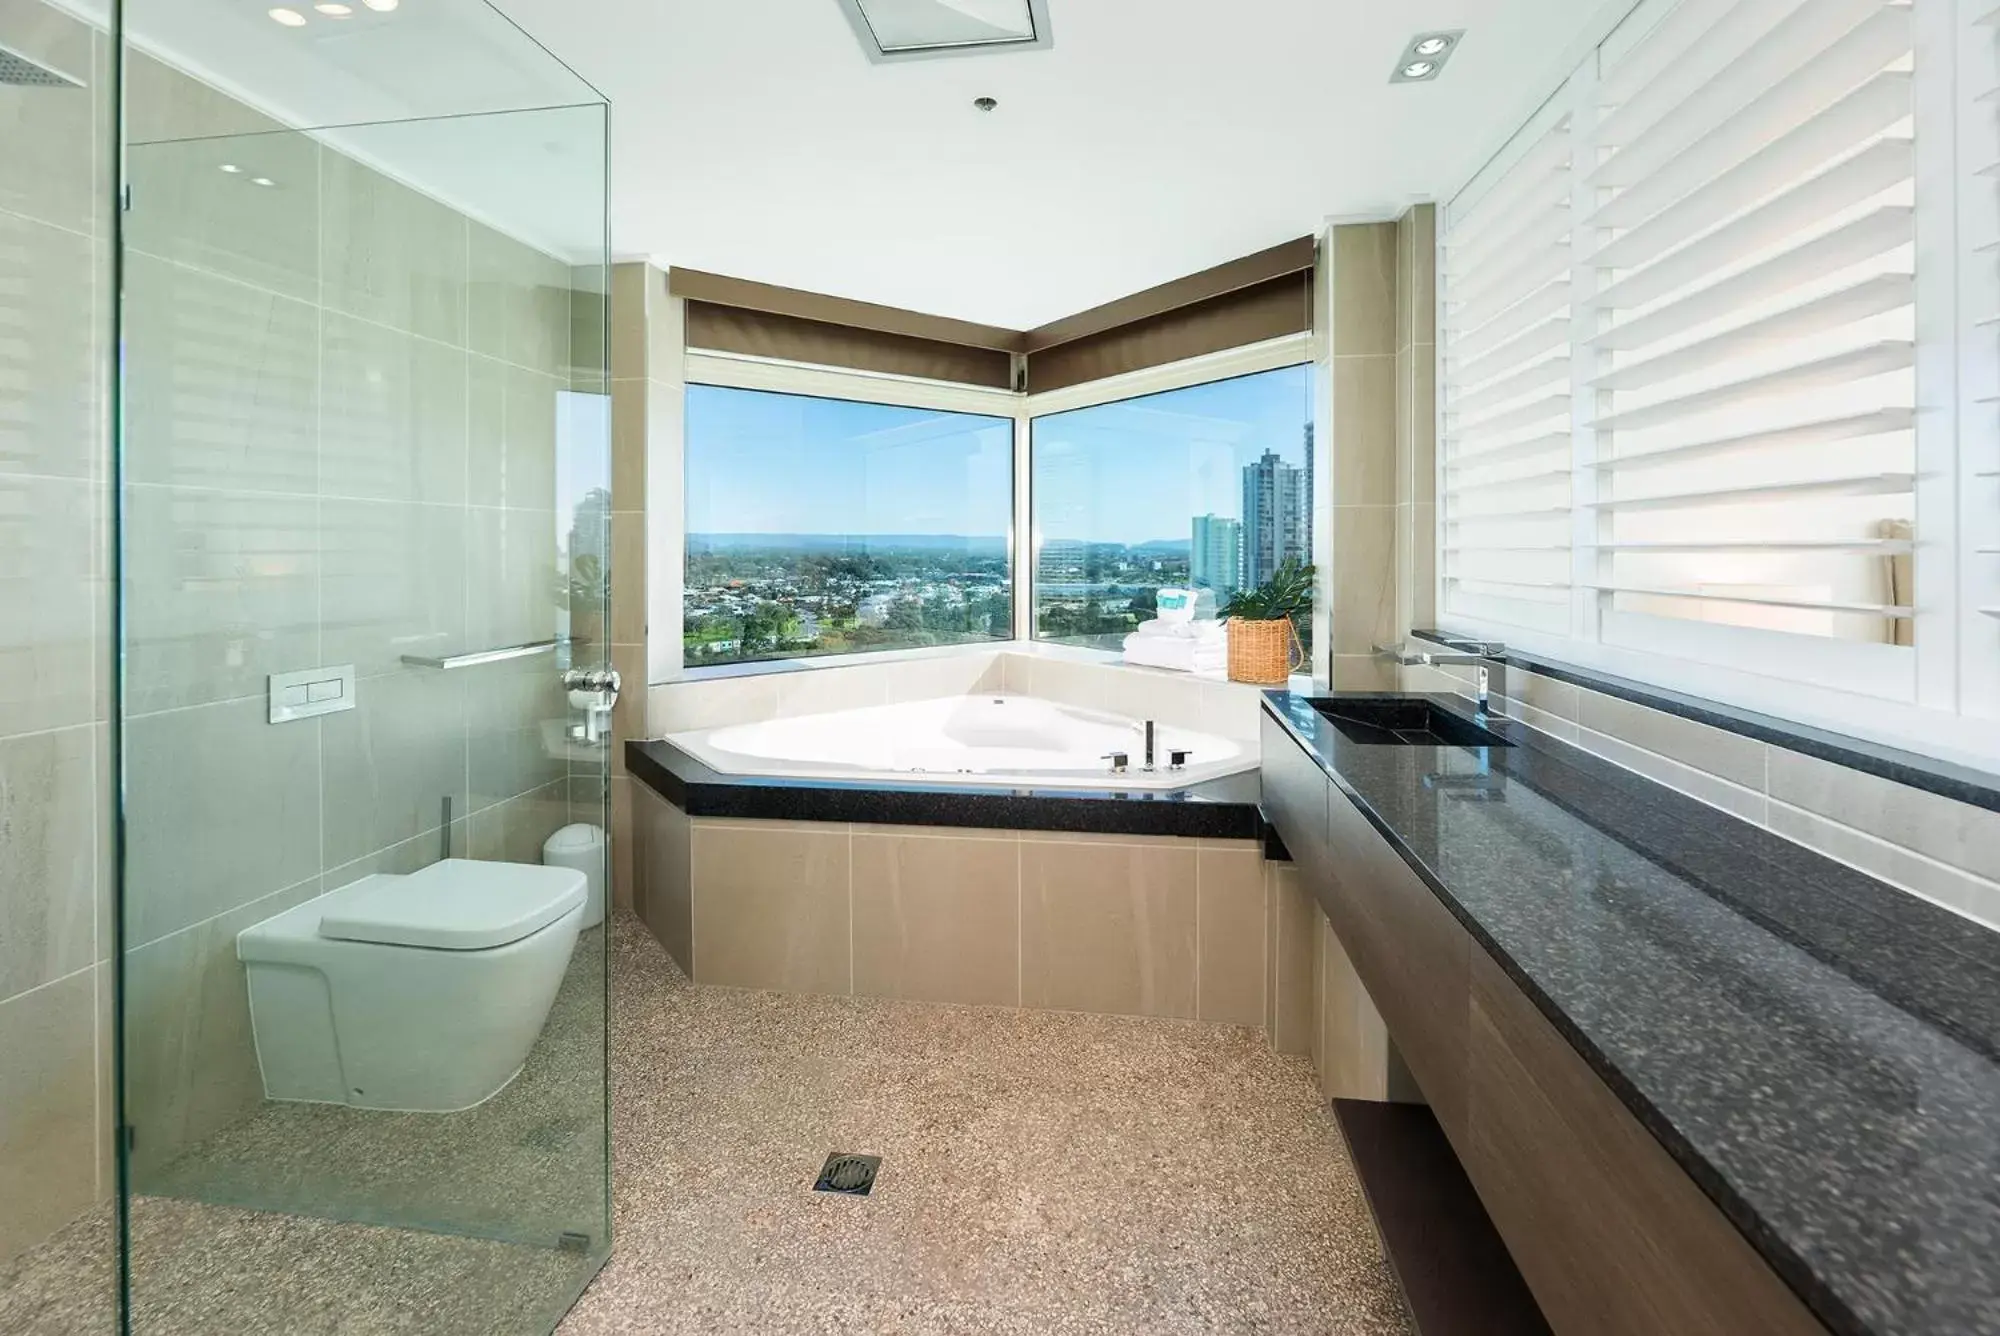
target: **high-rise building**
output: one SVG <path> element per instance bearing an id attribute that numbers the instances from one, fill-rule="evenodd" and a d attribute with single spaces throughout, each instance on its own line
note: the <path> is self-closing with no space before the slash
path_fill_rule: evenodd
<path id="1" fill-rule="evenodd" d="M 1243 468 L 1241 586 L 1253 589 L 1270 579 L 1286 559 L 1309 560 L 1310 510 L 1306 471 L 1284 462 L 1277 453 L 1267 450 L 1256 462 Z"/>
<path id="2" fill-rule="evenodd" d="M 1313 536 L 1315 524 L 1314 510 L 1316 502 L 1314 487 L 1315 472 L 1314 425 L 1309 422 L 1304 425 L 1303 435 L 1304 457 L 1304 491 L 1302 500 L 1303 560 L 1309 565 L 1313 560 Z"/>
<path id="3" fill-rule="evenodd" d="M 1190 559 L 1190 582 L 1195 587 L 1215 590 L 1219 604 L 1240 587 L 1242 548 L 1242 524 L 1237 520 L 1210 514 L 1193 517 Z"/>

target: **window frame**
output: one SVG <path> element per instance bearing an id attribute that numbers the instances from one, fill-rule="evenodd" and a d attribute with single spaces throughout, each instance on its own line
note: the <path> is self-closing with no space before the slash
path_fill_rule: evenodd
<path id="1" fill-rule="evenodd" d="M 1779 645 L 1767 631 L 1719 636 L 1701 623 L 1676 623 L 1646 649 L 1606 642 L 1604 622 L 1614 618 L 1588 590 L 1574 593 L 1567 634 L 1537 631 L 1445 611 L 1445 525 L 1436 526 L 1434 591 L 1438 630 L 1500 642 L 1551 659 L 2000 772 L 2000 677 L 1993 654 L 2000 618 L 1981 611 L 1981 599 L 2000 591 L 2000 507 L 1977 487 L 2000 488 L 1983 470 L 2000 470 L 2000 411 L 1978 399 L 1998 395 L 1992 330 L 1976 323 L 1993 312 L 1971 310 L 1965 286 L 1978 271 L 1970 231 L 1971 174 L 1993 158 L 1993 134 L 1978 148 L 1967 119 L 1992 109 L 1973 100 L 2000 76 L 1988 31 L 1970 27 L 1990 7 L 1971 0 L 1935 0 L 1914 6 L 1917 350 L 1916 501 L 1919 525 L 1914 644 L 1901 665 L 1874 651 L 1896 648 L 1855 643 L 1813 645 L 1803 636 Z M 1563 72 L 1554 93 L 1441 206 L 1440 239 L 1453 211 L 1467 209 L 1498 180 L 1551 119 L 1565 114 L 1588 129 L 1599 62 L 1639 40 L 1674 7 L 1673 0 L 1640 0 L 1617 28 Z M 1572 427 L 1574 487 L 1583 488 L 1594 478 L 1594 434 L 1580 412 Z M 1436 430 L 1444 440 L 1445 340 L 1436 352 Z M 1710 641 L 1700 660 L 1666 652 L 1674 638 Z M 1435 311 L 1440 331 L 1447 319 L 1445 284 L 1439 283 Z M 1989 304 L 2000 298 L 2000 287 L 1988 273 L 1981 293 Z M 1445 451 L 1435 460 L 1437 496 L 1444 495 Z M 1801 681 L 1801 658 L 1817 653 L 1812 680 Z M 1580 246 L 1572 273 L 1589 272 Z M 1573 505 L 1573 523 L 1585 523 L 1589 513 Z M 1572 348 L 1587 333 L 1572 329 Z"/>
<path id="2" fill-rule="evenodd" d="M 1016 643 L 1023 602 L 1017 559 L 1021 444 L 1020 395 L 1013 392 L 869 372 L 819 367 L 745 356 L 689 351 L 684 354 L 679 431 L 681 442 L 678 544 L 673 560 L 682 574 L 669 628 L 676 679 L 707 674 L 746 675 L 762 672 L 782 672 L 802 666 L 834 666 L 891 660 L 900 656 L 999 652 Z M 979 416 L 1013 423 L 1011 474 L 1016 485 L 1005 534 L 1010 594 L 1010 638 L 954 644 L 820 654 L 803 654 L 721 664 L 689 664 L 685 653 L 685 574 L 687 567 L 687 498 L 685 481 L 689 455 L 685 432 L 685 390 L 696 387 L 738 390 Z"/>
<path id="3" fill-rule="evenodd" d="M 1024 594 L 1016 603 L 1016 640 L 1019 645 L 1116 655 L 1035 636 L 1034 623 L 1042 537 L 1034 525 L 1032 428 L 1035 418 L 1106 405 L 1292 367 L 1314 368 L 1318 360 L 1318 344 L 1313 333 L 1304 332 L 1061 389 L 1021 397 L 1016 442 L 1016 531 L 1029 537 L 1025 561 L 1015 547 L 1015 579 Z M 1315 596 L 1311 620 L 1315 654 L 1331 642 L 1331 600 Z M 1316 425 L 1314 433 L 1315 473 L 1320 478 L 1330 477 L 1324 457 L 1328 447 L 1328 433 Z M 1308 421 L 1319 423 L 1317 386 L 1308 393 Z M 1316 531 L 1314 551 L 1326 551 Z M 1316 507 L 1306 522 L 1318 525 Z"/>

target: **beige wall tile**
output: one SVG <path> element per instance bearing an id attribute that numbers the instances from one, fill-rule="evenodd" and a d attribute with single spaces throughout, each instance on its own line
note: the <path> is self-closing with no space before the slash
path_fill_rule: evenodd
<path id="1" fill-rule="evenodd" d="M 1396 506 L 1340 507 L 1335 512 L 1334 556 L 1335 604 L 1332 617 L 1334 654 L 1366 654 L 1397 635 L 1395 547 Z"/>
<path id="2" fill-rule="evenodd" d="M 310 496 L 318 490 L 319 318 L 313 306 L 186 267 L 135 254 L 127 261 L 124 338 L 128 352 L 125 425 L 128 480 Z"/>
<path id="3" fill-rule="evenodd" d="M 1017 833 L 1022 842 L 1058 844 L 1075 844 L 1192 850 L 1202 843 L 1197 838 L 1188 837 L 1038 830 L 1024 830 Z"/>
<path id="4" fill-rule="evenodd" d="M 467 498 L 468 356 L 463 350 L 330 311 L 322 315 L 320 367 L 324 393 L 319 425 L 319 489 L 323 495 L 458 504 Z"/>
<path id="5" fill-rule="evenodd" d="M 694 978 L 697 983 L 805 992 L 844 993 L 851 991 L 849 834 L 843 826 L 807 830 L 716 825 L 699 820 L 692 830 L 692 901 Z"/>
<path id="6" fill-rule="evenodd" d="M 646 646 L 648 616 L 647 593 L 647 517 L 643 511 L 614 511 L 611 516 L 611 538 L 610 615 L 612 644 Z M 626 681 L 626 689 L 643 696 L 643 675 Z"/>
<path id="7" fill-rule="evenodd" d="M 1200 1019 L 1261 1028 L 1264 1023 L 1266 956 L 1264 873 L 1262 851 L 1253 841 L 1234 846 L 1200 846 L 1197 851 L 1197 960 L 1198 982 L 1197 1013 Z"/>
<path id="8" fill-rule="evenodd" d="M 467 650 L 484 650 L 548 639 L 555 633 L 555 605 L 549 591 L 559 586 L 554 512 L 474 507 L 466 511 Z"/>
<path id="9" fill-rule="evenodd" d="M 647 438 L 651 392 L 649 383 L 643 380 L 615 380 L 610 383 L 612 406 L 612 490 L 614 509 L 643 512 L 647 504 Z"/>
<path id="10" fill-rule="evenodd" d="M 86 725 L 0 741 L 0 916 L 0 998 L 9 997 L 79 970 L 94 962 L 98 833 L 98 729 Z"/>
<path id="11" fill-rule="evenodd" d="M 1337 506 L 1395 504 L 1397 473 L 1396 361 L 1392 355 L 1339 357 L 1333 360 L 1332 503 Z"/>
<path id="12" fill-rule="evenodd" d="M 322 856 L 326 867 L 338 866 L 438 828 L 443 801 L 449 797 L 454 815 L 468 815 L 466 683 L 459 674 L 413 669 L 357 684 L 355 708 L 320 719 L 326 797 Z"/>
<path id="13" fill-rule="evenodd" d="M 36 731 L 90 721 L 103 713 L 97 682 L 97 649 L 104 639 L 104 582 L 96 563 L 96 490 L 85 480 L 0 474 L 0 520 L 6 527 L 5 555 L 0 560 L 0 735 Z"/>
<path id="14" fill-rule="evenodd" d="M 2000 880 L 2000 815 L 1783 748 L 1769 748 L 1769 792 L 1772 797 L 1989 880 Z"/>
<path id="15" fill-rule="evenodd" d="M 609 777 L 610 826 L 608 832 L 612 900 L 616 907 L 633 912 L 637 911 L 636 888 L 637 884 L 636 837 L 634 810 L 635 789 L 646 787 L 626 775 Z"/>
<path id="16" fill-rule="evenodd" d="M 778 705 L 778 686 L 775 673 L 741 677 L 676 682 L 653 686 L 648 693 L 648 736 L 657 736 L 775 718 Z"/>
<path id="17" fill-rule="evenodd" d="M 0 1004 L 0 1200 L 8 1204 L 0 1214 L 0 1263 L 52 1233 L 97 1200 L 96 1056 L 94 1042 L 97 970 L 82 970 Z"/>
<path id="18" fill-rule="evenodd" d="M 465 698 L 465 754 L 469 787 L 464 801 L 472 813 L 567 778 L 568 761 L 550 747 L 569 717 L 565 691 L 548 655 L 487 665 L 459 674 Z M 434 670 L 414 670 L 419 677 L 436 674 Z M 440 736 L 437 749 L 448 750 L 448 744 Z"/>
<path id="19" fill-rule="evenodd" d="M 136 1190 L 146 1191 L 148 1174 L 196 1142 L 250 1114 L 264 1098 L 249 1009 L 246 973 L 236 955 L 235 938 L 242 930 L 319 895 L 322 883 L 314 878 L 130 951 L 127 957 L 125 1019 L 127 1120 L 136 1130 L 133 1164 Z"/>
<path id="20" fill-rule="evenodd" d="M 1336 357 L 1394 354 L 1395 346 L 1396 226 L 1392 223 L 1340 225 L 1332 228 L 1332 355 Z"/>
<path id="21" fill-rule="evenodd" d="M 1238 741 L 1248 742 L 1254 751 L 1260 736 L 1263 688 L 1248 684 L 1220 681 L 1202 681 L 1203 730 Z"/>
<path id="22" fill-rule="evenodd" d="M 642 381 L 649 376 L 647 333 L 648 315 L 648 282 L 652 275 L 651 266 L 643 262 L 629 262 L 612 265 L 610 330 L 612 342 L 610 372 L 613 379 Z"/>
<path id="23" fill-rule="evenodd" d="M 885 704 L 887 680 L 880 667 L 872 665 L 855 665 L 776 674 L 774 679 L 777 698 L 776 715 L 785 718 L 870 707 Z"/>
<path id="24" fill-rule="evenodd" d="M 633 819 L 638 832 L 636 885 L 637 911 L 685 974 L 693 975 L 692 824 L 686 815 L 643 784 L 625 779 L 633 791 Z"/>
<path id="25" fill-rule="evenodd" d="M 1196 855 L 1194 849 L 1022 842 L 1022 998 L 1026 1006 L 1125 1014 L 1190 1017 L 1195 1014 Z"/>
<path id="26" fill-rule="evenodd" d="M 1977 876 L 1774 799 L 1768 807 L 1771 830 L 1837 860 L 1995 928 L 2000 928 L 2000 883 Z"/>
<path id="27" fill-rule="evenodd" d="M 1315 967 L 1315 939 L 1322 916 L 1301 883 L 1295 865 L 1274 862 L 1270 866 L 1274 948 L 1273 956 L 1274 1006 L 1271 1033 L 1271 1045 L 1282 1053 L 1310 1054 L 1316 1022 L 1313 1006 L 1313 979 Z"/>
<path id="28" fill-rule="evenodd" d="M 92 163 L 109 135 L 99 135 L 109 100 L 102 81 L 92 77 L 93 39 L 90 28 L 51 5 L 29 2 L 0 9 L 0 43 L 84 83 L 86 90 L 54 90 L 25 86 L 0 86 L 0 138 L 10 149 L 0 166 L 0 209 L 85 234 L 94 228 L 103 202 Z"/>
<path id="29" fill-rule="evenodd" d="M 861 994 L 940 1002 L 1012 1006 L 1020 1002 L 1020 847 L 1016 841 L 880 835 L 856 831 L 852 848 L 853 890 L 854 992 Z"/>
<path id="30" fill-rule="evenodd" d="M 568 779 L 560 779 L 545 787 L 484 808 L 468 817 L 468 856 L 475 859 L 539 865 L 543 846 L 549 836 L 569 822 Z"/>
<path id="31" fill-rule="evenodd" d="M 383 501 L 325 499 L 319 503 L 318 618 L 321 634 L 317 659 L 296 658 L 283 667 L 352 663 L 361 678 L 406 672 L 403 655 L 442 656 L 469 650 L 465 612 L 468 550 L 465 513 L 460 507 Z"/>
<path id="32" fill-rule="evenodd" d="M 320 871 L 321 807 L 320 731 L 317 719 L 270 726 L 264 699 L 256 699 L 132 718 L 125 729 L 127 784 L 127 942 L 137 945 L 309 880 Z"/>
<path id="33" fill-rule="evenodd" d="M 269 291 L 305 300 L 318 300 L 319 258 L 315 250 L 323 225 L 320 209 L 321 146 L 312 136 L 297 132 L 266 132 L 129 145 L 126 154 L 132 206 L 125 217 L 127 246 L 132 250 L 194 267 Z M 254 184 L 259 176 L 275 183 L 271 188 Z M 219 170 L 225 163 L 241 169 L 233 174 Z M 337 161 L 338 154 L 324 153 L 327 162 Z"/>
<path id="34" fill-rule="evenodd" d="M 334 309 L 459 346 L 466 346 L 467 220 L 442 204 L 337 153 L 328 152 L 322 161 L 321 300 Z"/>
<path id="35" fill-rule="evenodd" d="M 1760 793 L 1765 787 L 1765 745 L 1759 741 L 1594 691 L 1580 693 L 1577 721 L 1586 728 L 1677 761 Z"/>
<path id="36" fill-rule="evenodd" d="M 1001 688 L 1001 674 L 996 653 L 975 651 L 937 655 L 879 664 L 873 668 L 883 679 L 884 700 L 888 702 L 919 700 L 984 692 L 998 692 Z"/>
<path id="37" fill-rule="evenodd" d="M 1335 691 L 1390 691 L 1397 687 L 1397 664 L 1370 654 L 1340 654 L 1331 659 L 1331 683 Z"/>
<path id="38" fill-rule="evenodd" d="M 128 487 L 125 511 L 127 610 L 126 660 L 127 709 L 147 712 L 264 694 L 268 674 L 317 665 L 320 658 L 318 505 L 312 498 L 146 485 Z"/>
<path id="39" fill-rule="evenodd" d="M 89 477 L 103 453 L 96 415 L 95 386 L 100 372 L 93 331 L 109 300 L 93 300 L 93 282 L 108 292 L 108 277 L 88 237 L 0 210 L 0 311 L 11 328 L 34 333 L 10 342 L 9 374 L 0 381 L 0 472 L 22 472 L 71 477 Z M 8 162 L 0 167 L 0 200 L 6 197 L 17 151 L 41 144 L 33 135 L 16 138 L 0 128 L 9 146 Z M 49 96 L 32 89 L 0 88 L 0 127 L 7 125 L 7 105 L 21 96 Z"/>
<path id="40" fill-rule="evenodd" d="M 1580 690 L 1576 685 L 1538 674 L 1509 667 L 1506 681 L 1508 699 L 1533 708 L 1562 720 L 1576 721 L 1581 707 Z"/>
<path id="41" fill-rule="evenodd" d="M 467 339 L 470 350 L 549 375 L 567 376 L 570 362 L 571 300 L 572 271 L 567 264 L 475 222 L 468 225 Z"/>
<path id="42" fill-rule="evenodd" d="M 557 377 L 474 354 L 468 360 L 468 498 L 473 505 L 553 511 L 556 495 L 558 394 L 566 387 Z"/>
<path id="43" fill-rule="evenodd" d="M 1759 825 L 1764 824 L 1766 817 L 1766 798 L 1762 790 L 1743 787 L 1717 777 L 1710 773 L 1580 726 L 1575 745 L 1644 776 Z"/>

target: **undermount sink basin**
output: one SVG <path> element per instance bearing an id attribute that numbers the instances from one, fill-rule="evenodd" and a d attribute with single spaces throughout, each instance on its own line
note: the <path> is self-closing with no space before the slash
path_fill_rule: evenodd
<path id="1" fill-rule="evenodd" d="M 1319 698 L 1312 701 L 1312 707 L 1350 741 L 1366 744 L 1423 746 L 1504 747 L 1514 745 L 1504 737 L 1425 698 L 1404 696 Z"/>

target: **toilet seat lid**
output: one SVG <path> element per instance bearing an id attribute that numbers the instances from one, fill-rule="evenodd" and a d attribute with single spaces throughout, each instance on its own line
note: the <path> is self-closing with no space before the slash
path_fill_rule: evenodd
<path id="1" fill-rule="evenodd" d="M 344 940 L 448 950 L 474 950 L 495 947 L 521 940 L 558 919 L 585 901 L 587 881 L 583 873 L 574 869 L 447 858 L 408 876 L 373 876 L 326 896 L 319 929 L 320 935 Z"/>

